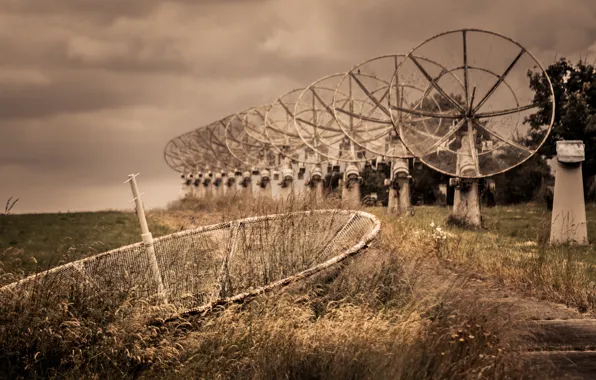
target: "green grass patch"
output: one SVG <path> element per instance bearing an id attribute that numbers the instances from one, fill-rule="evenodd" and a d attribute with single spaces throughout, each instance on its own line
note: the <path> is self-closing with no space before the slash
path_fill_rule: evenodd
<path id="1" fill-rule="evenodd" d="M 140 241 L 140 227 L 135 213 L 129 212 L 106 211 L 102 212 L 83 212 L 44 214 L 0 215 L 0 261 L 3 265 L 5 270 L 21 269 L 25 274 L 55 266 L 62 262 L 74 260 Z M 159 222 L 156 218 L 149 216 L 148 221 L 149 227 L 154 237 L 173 232 L 165 225 Z"/>
<path id="2" fill-rule="evenodd" d="M 477 230 L 469 230 L 447 225 L 446 221 L 450 212 L 449 208 L 422 206 L 415 208 L 415 217 L 396 220 L 389 216 L 384 223 L 396 223 L 428 243 L 429 255 L 433 253 L 450 265 L 459 265 L 473 271 L 491 274 L 501 281 L 531 295 L 576 307 L 582 310 L 592 310 L 596 309 L 596 205 L 588 203 L 586 210 L 590 245 L 584 246 L 571 244 L 549 245 L 551 212 L 543 206 L 532 204 L 524 204 L 481 209 L 484 228 Z M 385 215 L 385 209 L 373 209 L 377 215 Z"/>

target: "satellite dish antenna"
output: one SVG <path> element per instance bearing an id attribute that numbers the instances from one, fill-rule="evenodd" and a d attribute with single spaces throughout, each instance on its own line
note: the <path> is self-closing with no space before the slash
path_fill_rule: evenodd
<path id="1" fill-rule="evenodd" d="M 404 100 L 404 104 L 392 106 L 391 118 L 399 128 L 399 134 L 406 147 L 424 163 L 435 170 L 455 178 L 450 182 L 457 187 L 452 218 L 470 225 L 480 226 L 480 215 L 478 197 L 478 179 L 503 173 L 523 163 L 536 153 L 549 135 L 554 118 L 554 92 L 546 71 L 534 56 L 522 46 L 513 40 L 496 33 L 477 29 L 463 29 L 443 33 L 426 40 L 410 51 L 399 64 L 391 84 L 392 92 L 403 83 L 430 88 L 428 96 L 423 99 L 417 99 L 415 94 Z M 550 96 L 545 99 L 536 99 L 530 87 L 528 72 L 532 71 L 541 73 L 550 86 Z M 540 107 L 552 110 L 549 123 L 539 126 L 530 126 L 523 121 Z M 442 107 L 438 108 L 428 99 L 437 100 Z M 440 66 L 436 67 L 427 62 L 439 62 Z M 404 114 L 412 115 L 406 120 L 400 116 Z M 420 60 L 421 55 L 429 61 Z"/>
<path id="2" fill-rule="evenodd" d="M 289 161 L 287 162 L 277 154 L 276 148 L 272 146 L 270 139 L 267 133 L 267 114 L 272 105 L 269 104 L 253 108 L 244 113 L 243 117 L 244 121 L 244 128 L 246 133 L 265 147 L 263 151 L 259 152 L 261 156 L 259 185 L 265 194 L 285 199 L 296 191 L 294 180 L 294 169 Z M 272 183 L 272 178 L 275 179 Z"/>
<path id="3" fill-rule="evenodd" d="M 321 164 L 328 163 L 328 158 L 316 152 L 309 147 L 296 131 L 294 123 L 294 112 L 296 104 L 301 94 L 304 90 L 303 88 L 290 91 L 282 95 L 269 106 L 265 119 L 266 125 L 265 131 L 271 146 L 278 156 L 278 162 L 283 163 L 288 167 L 294 163 L 298 163 L 299 169 L 298 175 L 305 174 L 308 169 L 308 178 L 304 184 L 310 189 L 312 197 L 316 201 L 322 199 L 323 195 L 323 188 L 324 176 Z M 300 117 L 308 119 L 307 110 Z M 310 141 L 311 144 L 316 144 L 316 141 Z"/>
<path id="4" fill-rule="evenodd" d="M 243 167 L 244 164 L 231 155 L 225 143 L 225 124 L 218 120 L 208 125 L 205 129 L 206 134 L 205 139 L 205 144 L 213 153 L 214 160 L 221 164 L 225 171 L 222 171 L 222 175 L 227 172 L 224 182 L 223 193 L 229 195 L 235 194 L 240 188 L 245 189 L 241 186 Z"/>
<path id="5" fill-rule="evenodd" d="M 398 128 L 394 122 L 391 114 L 392 106 L 404 106 L 404 100 L 412 98 L 423 99 L 427 96 L 427 88 L 417 87 L 410 83 L 397 81 L 392 93 L 392 82 L 396 76 L 398 65 L 404 59 L 406 55 L 392 54 L 369 59 L 357 65 L 347 72 L 341 80 L 334 96 L 334 110 L 340 127 L 352 142 L 377 157 L 377 163 L 384 163 L 387 158 L 390 162 L 390 177 L 385 183 L 389 188 L 388 212 L 392 214 L 403 214 L 407 213 L 411 215 L 410 186 L 409 159 L 414 157 L 413 153 L 404 145 L 400 138 Z M 359 101 L 362 106 L 353 112 L 337 104 L 338 94 L 350 92 L 352 98 Z M 347 115 L 355 119 L 357 128 L 351 128 L 340 115 Z M 438 63 L 431 62 L 424 58 L 419 59 L 439 69 L 443 69 Z M 401 114 L 399 120 L 412 117 Z"/>
<path id="6" fill-rule="evenodd" d="M 221 196 L 223 190 L 221 184 L 221 171 L 222 165 L 214 156 L 209 146 L 204 143 L 203 139 L 203 135 L 207 133 L 206 128 L 202 128 L 182 136 L 187 148 L 187 155 L 194 163 L 197 173 L 196 177 L 201 178 L 196 189 L 199 197 Z"/>
<path id="7" fill-rule="evenodd" d="M 203 165 L 210 165 L 211 177 L 207 174 L 207 179 L 202 179 L 202 181 L 212 185 L 211 189 L 214 195 L 219 196 L 227 193 L 226 180 L 228 173 L 229 160 L 227 157 L 221 158 L 221 153 L 218 153 L 211 141 L 211 124 L 203 128 L 197 129 L 191 133 L 189 138 L 191 145 L 193 151 L 197 154 Z M 201 172 L 198 177 L 202 177 Z"/>
<path id="8" fill-rule="evenodd" d="M 269 178 L 268 161 L 271 156 L 271 150 L 269 144 L 255 138 L 247 131 L 245 115 L 252 110 L 247 110 L 229 117 L 225 126 L 225 143 L 227 148 L 234 157 L 245 164 L 246 167 L 252 169 L 249 173 L 245 172 L 243 184 L 250 193 L 253 193 L 252 182 L 252 177 L 261 175 L 261 171 L 265 171 L 265 176 L 265 181 L 261 182 L 257 180 L 255 184 L 262 189 L 258 192 L 262 195 L 271 196 L 271 190 Z M 250 172 L 250 186 L 249 185 L 247 176 Z"/>
<path id="9" fill-rule="evenodd" d="M 360 205 L 360 184 L 361 180 L 359 164 L 367 161 L 366 151 L 357 145 L 346 136 L 339 124 L 338 118 L 348 119 L 343 121 L 352 128 L 358 128 L 357 123 L 353 116 L 342 114 L 335 115 L 334 106 L 345 107 L 352 113 L 362 104 L 353 99 L 350 93 L 336 93 L 336 89 L 345 74 L 334 74 L 322 78 L 312 83 L 303 90 L 295 104 L 293 121 L 297 133 L 306 145 L 313 151 L 329 160 L 334 166 L 334 171 L 341 172 L 340 163 L 345 166 L 342 188 L 342 197 L 350 207 L 355 208 Z"/>
<path id="10" fill-rule="evenodd" d="M 181 144 L 180 137 L 176 137 L 168 142 L 164 150 L 164 160 L 168 166 L 180 174 L 180 178 L 181 187 L 179 195 L 180 198 L 185 198 L 189 192 L 189 187 L 186 182 L 190 179 L 190 173 L 188 173 L 188 164 L 184 155 L 180 148 Z M 190 187 L 190 188 L 192 192 L 192 187 Z"/>
<path id="11" fill-rule="evenodd" d="M 177 137 L 170 142 L 166 148 L 166 162 L 170 161 L 178 162 L 184 174 L 182 174 L 182 188 L 181 192 L 182 197 L 189 197 L 194 196 L 201 197 L 207 195 L 198 188 L 197 179 L 202 177 L 201 171 L 206 169 L 204 162 L 211 162 L 213 161 L 206 157 L 207 152 L 195 143 L 193 135 L 194 131 Z M 175 161 L 175 154 L 179 158 Z"/>

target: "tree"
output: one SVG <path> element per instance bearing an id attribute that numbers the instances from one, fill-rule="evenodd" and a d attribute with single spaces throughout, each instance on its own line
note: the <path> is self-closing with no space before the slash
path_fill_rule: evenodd
<path id="1" fill-rule="evenodd" d="M 539 152 L 549 158 L 556 156 L 556 141 L 563 140 L 582 140 L 585 145 L 585 161 L 583 165 L 583 171 L 585 194 L 589 194 L 588 189 L 596 175 L 596 71 L 593 65 L 580 61 L 576 64 L 572 64 L 565 57 L 549 66 L 546 70 L 553 87 L 555 99 L 555 116 L 551 134 Z M 544 104 L 539 107 L 537 112 L 526 118 L 525 122 L 529 124 L 532 130 L 531 137 L 535 140 L 540 137 L 538 131 L 541 126 L 549 123 L 552 112 L 551 104 L 548 100 L 550 92 L 546 77 L 541 73 L 533 73 L 529 70 L 530 88 L 535 91 L 534 102 Z M 595 194 L 588 198 L 593 199 Z"/>
<path id="2" fill-rule="evenodd" d="M 545 190 L 543 188 L 545 182 L 551 178 L 550 173 L 550 169 L 545 159 L 536 153 L 535 155 L 522 164 L 504 173 L 494 177 L 496 188 L 496 195 L 498 204 L 512 204 L 528 202 L 537 199 L 540 192 Z"/>

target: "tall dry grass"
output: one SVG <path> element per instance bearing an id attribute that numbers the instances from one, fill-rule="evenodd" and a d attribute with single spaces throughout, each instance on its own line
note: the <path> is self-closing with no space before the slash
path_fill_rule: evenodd
<path id="1" fill-rule="evenodd" d="M 500 379 L 547 378 L 545 374 L 531 370 L 521 356 L 526 326 L 513 319 L 507 307 L 482 300 L 482 294 L 469 292 L 465 274 L 460 276 L 446 275 L 442 260 L 432 239 L 414 234 L 407 221 L 384 217 L 381 235 L 368 250 L 302 282 L 242 304 L 214 310 L 205 314 L 182 317 L 172 323 L 154 324 L 155 319 L 167 311 L 164 307 L 131 303 L 129 294 L 89 294 L 74 287 L 67 297 L 57 297 L 50 291 L 33 303 L 15 298 L 0 300 L 0 315 L 0 378 L 173 378 L 228 379 Z M 253 215 L 332 207 L 328 204 L 288 203 L 259 201 L 242 205 L 226 202 L 218 207 L 198 201 L 186 201 L 172 208 L 195 210 L 197 217 L 211 213 L 225 221 Z M 244 274 L 248 280 L 255 274 L 250 271 Z M 280 239 L 286 231 L 279 229 Z"/>
<path id="2" fill-rule="evenodd" d="M 417 220 L 408 222 L 408 228 L 425 240 L 433 242 L 433 251 L 444 264 L 454 267 L 461 271 L 473 271 L 492 278 L 507 287 L 526 295 L 567 305 L 582 312 L 594 312 L 596 308 L 596 263 L 593 246 L 580 246 L 572 244 L 549 245 L 550 225 L 550 213 L 535 215 L 543 210 L 533 207 L 502 208 L 492 211 L 487 230 L 473 231 L 447 226 L 434 214 L 426 215 L 419 213 Z M 504 226 L 508 221 L 512 226 Z"/>

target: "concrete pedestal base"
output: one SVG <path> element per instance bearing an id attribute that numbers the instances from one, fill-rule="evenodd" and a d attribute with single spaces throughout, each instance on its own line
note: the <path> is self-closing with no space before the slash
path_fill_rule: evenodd
<path id="1" fill-rule="evenodd" d="M 279 194 L 280 192 L 280 199 L 283 201 L 287 201 L 292 195 L 293 197 L 293 181 L 289 183 L 284 187 L 280 187 Z"/>
<path id="2" fill-rule="evenodd" d="M 402 179 L 398 179 L 399 193 L 399 215 L 410 215 L 411 202 L 410 197 L 410 183 L 408 178 L 404 178 Z"/>
<path id="3" fill-rule="evenodd" d="M 350 209 L 359 209 L 361 204 L 360 189 L 360 183 L 357 181 L 353 181 L 348 187 L 344 184 L 342 187 L 342 202 L 344 206 Z"/>
<path id="4" fill-rule="evenodd" d="M 585 208 L 581 162 L 570 164 L 564 164 L 555 159 L 556 173 L 553 204 L 552 215 L 550 239 L 550 244 L 572 243 L 588 245 L 587 226 Z"/>
<path id="5" fill-rule="evenodd" d="M 199 184 L 199 185 L 195 187 L 195 195 L 194 193 L 195 198 L 200 199 L 206 198 L 205 197 L 205 189 L 203 185 L 201 184 Z"/>
<path id="6" fill-rule="evenodd" d="M 391 186 L 390 188 L 389 186 L 388 197 L 388 206 L 387 213 L 390 215 L 399 215 L 399 202 L 398 191 Z"/>
<path id="7" fill-rule="evenodd" d="M 410 210 L 411 206 L 410 195 L 410 184 L 408 178 L 403 178 L 397 179 L 397 185 L 398 189 L 394 189 L 392 185 L 389 189 L 388 202 L 388 214 L 401 216 L 402 215 L 411 215 Z"/>
<path id="8" fill-rule="evenodd" d="M 218 198 L 223 196 L 223 184 L 218 184 L 220 185 L 214 185 L 213 188 L 214 195 L 217 199 Z"/>
<path id="9" fill-rule="evenodd" d="M 454 196 L 454 204 L 450 218 L 451 222 L 471 227 L 480 227 L 481 225 L 480 203 L 478 187 L 478 181 L 474 180 L 469 185 L 463 185 L 459 188 L 456 188 Z"/>
<path id="10" fill-rule="evenodd" d="M 267 181 L 264 186 L 260 186 L 259 197 L 264 198 L 272 198 L 272 194 L 271 183 L 270 181 Z"/>

